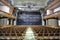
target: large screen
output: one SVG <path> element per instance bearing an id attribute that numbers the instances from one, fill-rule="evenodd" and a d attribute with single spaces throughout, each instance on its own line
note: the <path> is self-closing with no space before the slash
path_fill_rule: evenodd
<path id="1" fill-rule="evenodd" d="M 18 13 L 17 18 L 17 25 L 41 25 L 42 23 L 41 14 L 38 12 L 25 12 L 21 13 Z"/>

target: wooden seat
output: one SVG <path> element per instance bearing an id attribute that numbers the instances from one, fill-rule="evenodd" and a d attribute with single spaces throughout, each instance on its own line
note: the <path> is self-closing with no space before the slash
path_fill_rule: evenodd
<path id="1" fill-rule="evenodd" d="M 48 36 L 46 37 L 51 36 L 59 36 L 59 29 L 52 28 L 46 27 L 32 27 L 32 28 L 35 33 L 36 34 L 38 35 L 34 35 L 39 37 L 40 35 L 40 37 L 43 36 Z"/>
<path id="2" fill-rule="evenodd" d="M 9 33 L 5 33 L 5 36 L 10 36 L 10 34 Z"/>
<path id="3" fill-rule="evenodd" d="M 45 39 L 43 37 L 51 37 L 49 36 L 53 37 L 54 35 L 54 37 L 58 36 L 56 37 L 60 36 L 60 29 L 50 28 L 48 27 L 44 27 L 40 26 L 42 27 L 38 26 L 35 26 L 31 27 L 34 33 L 35 38 L 38 40 L 51 40 L 49 39 Z M 21 27 L 17 26 L 11 26 L 13 27 L 8 27 L 7 29 L 7 27 L 0 29 L 0 36 L 6 37 L 4 36 L 9 37 L 20 37 L 20 39 L 18 40 L 23 40 L 24 36 L 25 36 L 26 30 L 28 27 L 20 26 Z M 43 39 L 39 38 L 42 37 Z M 11 40 L 15 40 L 13 39 L 11 39 Z M 16 38 L 16 40 L 17 40 L 17 39 Z M 52 40 L 53 40 L 53 39 L 52 38 Z M 9 40 L 10 40 L 10 39 L 9 39 Z"/>

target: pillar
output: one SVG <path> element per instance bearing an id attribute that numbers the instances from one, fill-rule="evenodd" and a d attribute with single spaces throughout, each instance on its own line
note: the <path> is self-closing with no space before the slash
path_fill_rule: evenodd
<path id="1" fill-rule="evenodd" d="M 14 25 L 14 19 L 11 19 L 11 25 Z"/>
<path id="2" fill-rule="evenodd" d="M 16 18 L 14 21 L 14 25 L 16 25 Z"/>
<path id="3" fill-rule="evenodd" d="M 16 10 L 16 18 L 14 22 L 14 25 L 18 25 L 17 24 L 18 12 L 20 11 Z"/>
<path id="4" fill-rule="evenodd" d="M 12 25 L 16 25 L 16 20 L 14 18 L 12 21 Z"/>
<path id="5" fill-rule="evenodd" d="M 11 21 L 12 25 L 14 25 L 14 20 L 12 18 Z"/>
<path id="6" fill-rule="evenodd" d="M 7 18 L 7 25 L 9 25 L 9 20 Z"/>
<path id="7" fill-rule="evenodd" d="M 46 25 L 48 25 L 48 20 L 46 18 Z"/>
<path id="8" fill-rule="evenodd" d="M 43 17 L 45 16 L 43 16 L 45 12 L 43 11 L 45 11 L 44 8 L 41 8 L 40 10 L 42 21 L 42 26 L 46 25 L 45 24 L 44 19 Z"/>
<path id="9" fill-rule="evenodd" d="M 42 26 L 44 26 L 45 25 L 43 17 L 43 13 L 41 13 L 42 21 Z"/>
<path id="10" fill-rule="evenodd" d="M 9 19 L 9 25 L 11 25 L 11 19 Z"/>
<path id="11" fill-rule="evenodd" d="M 16 18 L 15 20 L 13 19 L 9 19 L 9 25 L 16 25 Z"/>

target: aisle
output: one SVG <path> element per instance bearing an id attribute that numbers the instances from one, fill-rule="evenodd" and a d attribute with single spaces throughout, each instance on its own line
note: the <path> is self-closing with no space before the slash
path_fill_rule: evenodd
<path id="1" fill-rule="evenodd" d="M 26 32 L 24 40 L 36 40 L 34 36 L 33 30 L 29 27 L 28 27 Z"/>

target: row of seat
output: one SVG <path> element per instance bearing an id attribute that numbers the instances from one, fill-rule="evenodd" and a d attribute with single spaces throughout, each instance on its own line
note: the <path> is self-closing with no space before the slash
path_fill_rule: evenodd
<path id="1" fill-rule="evenodd" d="M 12 27 L 4 28 L 0 29 L 0 36 L 21 36 L 25 34 L 26 28 L 27 27 L 16 27 L 18 26 L 14 27 L 16 26 Z"/>
<path id="2" fill-rule="evenodd" d="M 57 37 L 60 37 L 60 28 L 51 28 L 44 26 L 40 26 L 42 27 L 39 26 L 37 27 L 32 27 L 33 31 L 34 31 L 34 35 L 37 37 L 34 37 L 38 40 L 60 40 L 59 38 L 56 39 L 54 39 L 55 37 L 59 36 Z M 48 39 L 44 39 L 44 36 L 45 37 L 49 38 Z M 42 37 L 43 39 L 39 38 Z M 52 38 L 52 39 L 50 38 L 51 36 Z M 53 39 L 53 35 L 54 37 Z"/>
<path id="3" fill-rule="evenodd" d="M 1 40 L 24 40 L 22 39 L 0 39 Z M 36 39 L 39 40 L 60 40 L 58 39 Z"/>
<path id="4" fill-rule="evenodd" d="M 59 29 L 55 28 L 57 29 L 53 28 L 51 28 L 40 26 L 42 27 L 32 27 L 32 28 L 34 32 L 35 36 L 60 36 L 60 29 L 58 28 Z"/>
<path id="5" fill-rule="evenodd" d="M 58 39 L 36 39 L 39 40 L 60 40 Z"/>
<path id="6" fill-rule="evenodd" d="M 17 37 L 17 39 L 8 39 L 10 40 L 23 40 L 26 33 L 26 31 L 28 27 L 32 28 L 32 29 L 34 33 L 34 37 L 35 35 L 36 40 L 54 40 L 54 38 L 52 39 L 43 39 L 45 38 L 41 39 L 38 37 L 43 37 L 47 36 L 45 37 L 55 36 L 55 37 L 59 36 L 60 38 L 60 28 L 51 28 L 43 26 L 10 26 L 12 27 L 0 28 L 0 36 L 3 36 L 4 39 L 5 36 L 10 37 Z M 57 40 L 59 38 L 55 39 Z M 2 38 L 1 40 L 3 40 Z M 20 39 L 18 39 L 18 38 L 19 38 Z M 7 39 L 6 38 L 6 40 L 7 40 Z"/>
<path id="7" fill-rule="evenodd" d="M 48 33 L 54 33 L 59 32 L 59 29 L 48 28 L 40 27 L 35 27 L 33 28 L 37 33 L 41 31 L 41 33 L 45 32 L 44 33 L 50 32 Z M 37 31 L 37 29 L 38 29 L 38 30 Z"/>

